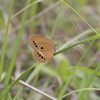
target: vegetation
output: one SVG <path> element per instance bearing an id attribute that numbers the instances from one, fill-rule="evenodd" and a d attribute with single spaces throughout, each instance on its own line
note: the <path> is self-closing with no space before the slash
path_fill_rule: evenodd
<path id="1" fill-rule="evenodd" d="M 99 73 L 100 67 L 100 44 L 99 40 L 100 36 L 99 31 L 100 33 L 99 25 L 100 27 L 100 20 L 99 16 L 100 2 L 99 0 L 11 0 L 5 1 L 0 1 L 0 33 L 1 31 L 0 38 L 0 100 L 100 100 L 100 71 Z M 56 44 L 58 44 L 58 48 L 54 54 L 54 56 L 48 62 L 44 63 L 40 63 L 33 59 L 33 52 L 29 44 L 28 39 L 30 35 L 42 36 L 47 38 L 51 40 Z"/>

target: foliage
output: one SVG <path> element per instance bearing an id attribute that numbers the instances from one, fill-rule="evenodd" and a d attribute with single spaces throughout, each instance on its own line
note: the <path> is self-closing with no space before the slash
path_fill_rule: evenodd
<path id="1" fill-rule="evenodd" d="M 0 38 L 0 78 L 0 83 L 1 87 L 0 92 L 0 100 L 40 100 L 49 100 L 50 98 L 53 100 L 99 100 L 100 98 L 100 72 L 98 71 L 100 68 L 100 48 L 99 37 L 100 39 L 99 30 L 100 32 L 99 25 L 99 10 L 100 4 L 99 0 L 82 0 L 84 1 L 77 0 L 73 1 L 73 0 L 27 0 L 9 0 L 5 2 L 5 0 L 0 2 L 1 6 L 0 15 L 0 26 L 1 31 Z M 34 35 L 46 37 L 52 40 L 56 44 L 58 44 L 58 48 L 54 55 L 50 61 L 43 63 L 37 63 L 34 59 L 32 55 L 31 49 L 28 42 L 28 38 L 30 35 Z M 42 91 L 42 93 L 36 89 L 37 90 L 31 89 L 33 87 L 37 88 Z M 23 80 L 24 83 L 22 83 L 18 80 Z M 29 83 L 32 87 L 28 88 Z M 45 93 L 49 94 L 47 97 Z"/>

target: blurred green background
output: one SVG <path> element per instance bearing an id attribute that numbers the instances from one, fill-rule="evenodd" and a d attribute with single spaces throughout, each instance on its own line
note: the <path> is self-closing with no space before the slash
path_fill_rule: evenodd
<path id="1" fill-rule="evenodd" d="M 2 50 L 5 41 L 4 38 L 6 33 L 9 14 L 9 8 L 10 10 L 12 0 L 0 0 L 0 55 L 1 73 L 0 92 L 1 96 L 6 90 L 13 82 L 11 77 L 18 78 L 22 73 L 33 65 L 37 63 L 33 57 L 33 52 L 29 44 L 28 40 L 29 36 L 33 35 L 46 37 L 51 40 L 56 44 L 58 44 L 58 48 L 57 52 L 74 44 L 97 35 L 89 26 L 90 24 L 99 35 L 100 19 L 100 0 L 65 0 L 66 4 L 67 3 L 85 19 L 89 24 L 82 20 L 80 16 L 76 14 L 73 10 L 63 3 L 62 0 L 29 0 L 31 2 L 27 4 L 31 6 L 25 9 L 28 10 L 26 15 L 24 14 L 25 10 L 21 11 L 23 8 L 27 7 L 26 3 L 28 0 L 14 0 L 11 17 L 10 18 L 9 28 L 7 37 L 6 41 L 6 45 L 5 54 Z M 96 39 L 98 40 L 93 40 L 73 47 L 65 50 L 62 52 L 56 55 L 49 61 L 45 63 L 39 63 L 39 65 L 34 68 L 21 79 L 25 82 L 27 79 L 29 84 L 39 89 L 56 98 L 60 98 L 66 94 L 79 89 L 86 88 L 95 88 L 100 89 L 100 73 L 94 72 L 100 62 L 100 39 Z M 51 100 L 30 89 L 21 85 L 21 84 L 16 83 L 12 89 L 4 96 L 3 100 Z M 82 95 L 82 91 L 80 91 L 64 97 L 62 100 L 100 100 L 100 91 L 95 90 L 91 90 L 87 91 Z M 4 61 L 2 66 L 2 64 L 2 54 L 4 54 Z M 23 27 L 23 31 L 19 30 Z M 15 16 L 13 16 L 17 13 L 20 13 Z M 38 3 L 33 4 L 35 1 Z M 18 45 L 15 44 L 19 41 Z M 24 20 L 24 16 L 27 18 Z M 24 24 L 22 27 L 22 22 Z M 19 47 L 17 51 L 17 46 Z"/>

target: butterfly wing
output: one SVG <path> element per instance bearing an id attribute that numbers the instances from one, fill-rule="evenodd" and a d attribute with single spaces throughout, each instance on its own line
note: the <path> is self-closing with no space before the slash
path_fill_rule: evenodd
<path id="1" fill-rule="evenodd" d="M 52 41 L 46 38 L 38 36 L 30 36 L 29 38 L 29 42 L 32 48 L 34 49 L 38 49 L 38 45 L 39 46 L 41 42 L 46 43 L 48 43 L 52 45 L 53 47 L 54 43 Z"/>
<path id="2" fill-rule="evenodd" d="M 46 62 L 48 60 L 44 55 L 43 53 L 38 50 L 35 50 L 33 55 L 35 60 L 38 61 L 42 63 Z"/>
<path id="3" fill-rule="evenodd" d="M 39 46 L 38 41 L 38 40 L 37 36 L 30 36 L 29 38 L 29 42 L 32 48 L 34 49 L 38 49 L 38 44 Z"/>
<path id="4" fill-rule="evenodd" d="M 39 48 L 38 49 L 34 51 L 34 58 L 40 62 L 43 61 L 41 62 L 46 62 L 48 60 L 53 56 L 54 50 L 51 44 L 42 42 L 40 43 L 39 44 Z"/>
<path id="5" fill-rule="evenodd" d="M 46 38 L 42 37 L 35 36 L 31 36 L 29 39 L 30 44 L 34 50 L 34 55 L 33 55 L 35 59 L 36 60 L 40 62 L 45 62 L 51 58 L 52 57 L 54 52 L 55 52 L 55 48 L 56 48 L 54 43 L 50 40 Z"/>

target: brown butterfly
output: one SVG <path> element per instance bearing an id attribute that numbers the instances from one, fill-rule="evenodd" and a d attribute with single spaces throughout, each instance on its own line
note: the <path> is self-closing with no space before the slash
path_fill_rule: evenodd
<path id="1" fill-rule="evenodd" d="M 30 36 L 29 38 L 29 42 L 31 46 L 34 50 L 33 57 L 34 55 L 35 60 L 39 61 L 39 62 L 43 63 L 49 60 L 53 55 L 56 50 L 56 44 L 55 44 L 50 40 L 46 38 L 38 36 Z"/>

